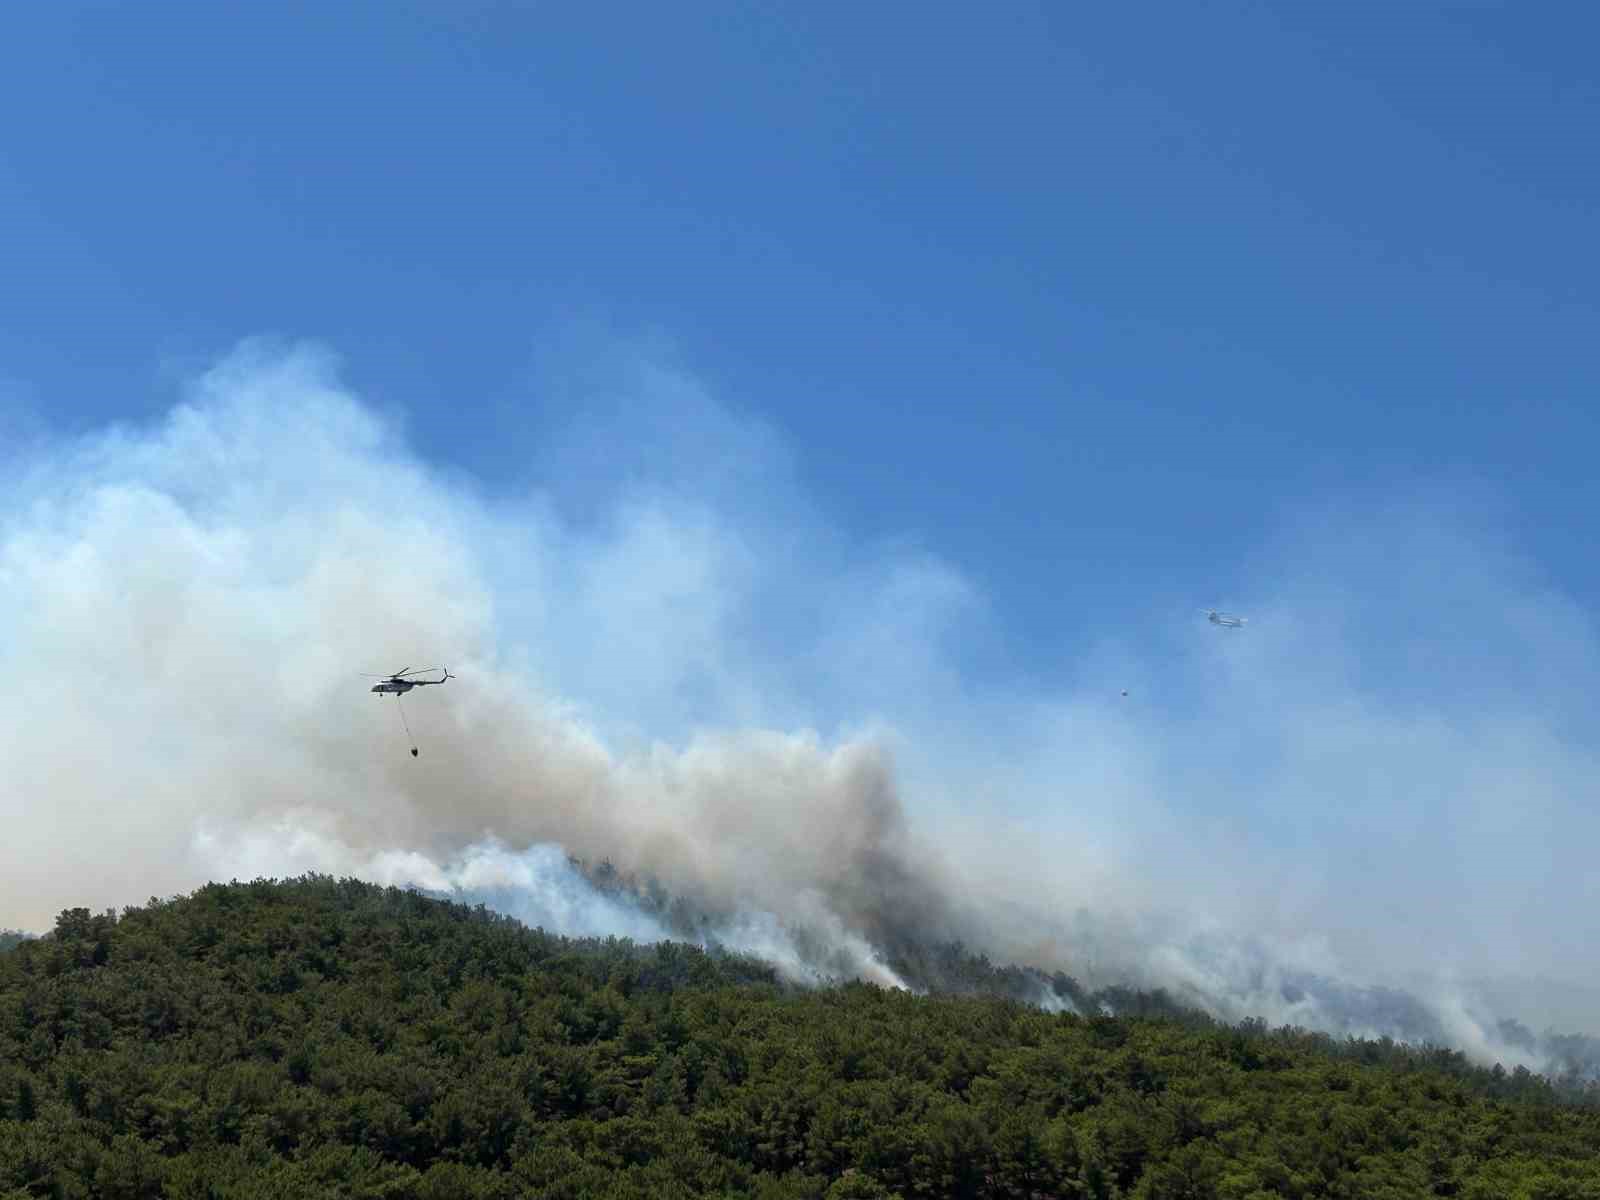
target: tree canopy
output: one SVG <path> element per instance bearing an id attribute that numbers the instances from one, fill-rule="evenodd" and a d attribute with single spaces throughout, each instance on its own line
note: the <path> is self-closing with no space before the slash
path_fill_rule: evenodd
<path id="1" fill-rule="evenodd" d="M 350 880 L 313 877 L 220 885 L 119 913 L 63 912 L 50 935 L 0 952 L 0 1197 L 517 1197 L 1141 1197 L 1600 1197 L 1600 1110 L 1526 1072 L 1479 1069 L 1453 1051 L 1213 1022 L 1130 992 L 1116 1017 L 1050 1013 L 1007 996 L 914 994 L 857 983 L 811 990 L 784 985 L 764 963 L 670 943 L 562 939 L 475 908 Z M 953 951 L 949 971 L 982 977 L 985 961 Z"/>

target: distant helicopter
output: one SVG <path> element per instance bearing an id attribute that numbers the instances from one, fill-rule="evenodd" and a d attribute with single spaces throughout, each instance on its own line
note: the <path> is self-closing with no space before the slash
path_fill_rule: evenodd
<path id="1" fill-rule="evenodd" d="M 1246 618 L 1221 612 L 1214 609 L 1202 610 L 1206 613 L 1208 619 L 1212 624 L 1228 628 L 1241 628 L 1247 623 Z"/>
<path id="2" fill-rule="evenodd" d="M 451 678 L 456 678 L 445 668 L 421 668 L 417 669 L 406 669 L 387 676 L 370 674 L 367 677 L 383 680 L 370 689 L 372 693 L 402 695 L 416 687 L 441 685 Z M 439 680 L 415 680 L 406 678 L 411 675 L 431 672 L 435 670 L 443 671 L 443 677 Z"/>
<path id="3" fill-rule="evenodd" d="M 416 687 L 441 685 L 454 677 L 446 668 L 422 668 L 418 669 L 405 669 L 387 676 L 369 674 L 368 677 L 381 680 L 370 689 L 372 693 L 380 695 L 391 694 L 395 696 L 403 727 L 412 743 L 410 751 L 414 758 L 419 756 L 419 750 L 412 735 L 400 701 L 403 695 Z M 416 674 L 427 673 L 435 670 L 442 671 L 442 678 L 438 680 L 416 680 L 408 677 Z"/>

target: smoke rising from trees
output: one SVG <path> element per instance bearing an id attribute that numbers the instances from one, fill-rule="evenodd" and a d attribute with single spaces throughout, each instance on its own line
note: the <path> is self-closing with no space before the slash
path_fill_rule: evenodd
<path id="1" fill-rule="evenodd" d="M 647 910 L 596 891 L 566 861 L 611 862 L 699 913 L 708 937 L 770 957 L 799 979 L 849 972 L 893 984 L 896 951 L 949 939 L 1091 982 L 1163 986 L 1221 1013 L 1366 1033 L 1443 1030 L 1457 1046 L 1519 1062 L 1473 982 L 1483 976 L 1550 977 L 1592 989 L 1599 879 L 1583 860 L 1599 833 L 1594 746 L 1580 719 L 1600 666 L 1589 617 L 1507 548 L 1482 494 L 1460 484 L 1291 516 L 1240 589 L 1255 620 L 1242 636 L 1187 625 L 1191 597 L 1173 597 L 1170 628 L 1113 631 L 1057 690 L 1001 691 L 964 674 L 961 641 L 999 619 L 962 571 L 913 545 L 852 545 L 807 497 L 780 438 L 649 359 L 630 359 L 611 398 L 547 439 L 519 491 L 494 491 L 426 465 L 400 424 L 350 393 L 318 349 L 248 344 L 209 371 L 160 424 L 29 440 L 0 489 L 0 754 L 5 764 L 0 925 L 45 929 L 62 907 L 124 905 L 221 877 L 323 870 L 470 894 L 563 932 L 657 936 L 663 925 Z M 392 699 L 370 696 L 358 673 L 437 663 L 459 676 L 406 702 L 422 757 L 409 757 Z M 1555 997 L 1535 1021 L 1574 1019 Z"/>

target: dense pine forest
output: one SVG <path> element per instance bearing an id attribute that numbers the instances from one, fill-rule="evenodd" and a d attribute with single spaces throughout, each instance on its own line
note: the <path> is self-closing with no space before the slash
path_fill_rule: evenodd
<path id="1" fill-rule="evenodd" d="M 1454 1051 L 1216 1023 L 1148 995 L 1088 996 L 1064 977 L 1054 988 L 1087 1013 L 1113 1001 L 1118 1016 L 1047 1012 L 1009 996 L 1022 976 L 950 950 L 938 966 L 968 994 L 916 995 L 858 984 L 808 990 L 784 985 L 765 964 L 679 945 L 560 939 L 475 908 L 349 880 L 312 878 L 216 886 L 114 915 L 67 910 L 49 936 L 0 949 L 0 1197 L 258 1197 L 912 1197 L 1600 1197 L 1600 1111 L 1593 1096 L 1525 1073 L 1475 1067 Z"/>

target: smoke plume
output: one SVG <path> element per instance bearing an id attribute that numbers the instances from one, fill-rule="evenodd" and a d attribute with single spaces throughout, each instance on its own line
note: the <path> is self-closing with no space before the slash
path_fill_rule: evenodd
<path id="1" fill-rule="evenodd" d="M 63 906 L 115 907 L 224 878 L 324 870 L 468 895 L 558 931 L 654 938 L 671 931 L 659 911 L 591 885 L 597 864 L 666 890 L 704 940 L 768 957 L 798 980 L 850 975 L 901 984 L 890 963 L 903 948 L 953 940 L 1092 983 L 1160 986 L 1213 1011 L 1341 1031 L 1431 1037 L 1510 1063 L 1538 1058 L 1508 1039 L 1488 998 L 1507 978 L 1556 980 L 1532 1020 L 1575 1022 L 1589 1014 L 1560 999 L 1596 994 L 1595 754 L 1583 717 L 1600 669 L 1593 624 L 1514 551 L 1487 496 L 1459 484 L 1291 515 L 1236 592 L 1256 620 L 1240 634 L 1208 628 L 1181 596 L 1163 628 L 1114 630 L 1087 650 L 1075 680 L 1047 693 L 980 686 L 963 669 L 962 643 L 997 620 L 974 581 L 915 545 L 853 545 L 806 495 L 783 440 L 650 359 L 632 356 L 580 414 L 540 442 L 519 487 L 490 487 L 426 465 L 398 422 L 350 393 L 318 349 L 248 344 L 206 373 L 160 423 L 68 438 L 41 433 L 10 450 L 0 503 L 1 925 L 44 929 Z M 459 677 L 402 701 L 421 756 L 412 759 L 394 699 L 370 695 L 360 674 L 437 665 Z"/>

